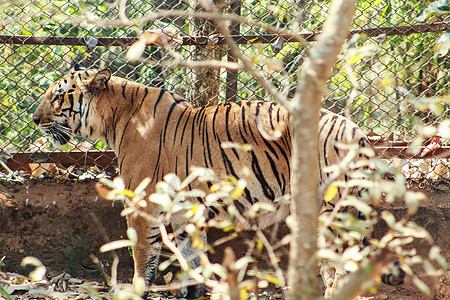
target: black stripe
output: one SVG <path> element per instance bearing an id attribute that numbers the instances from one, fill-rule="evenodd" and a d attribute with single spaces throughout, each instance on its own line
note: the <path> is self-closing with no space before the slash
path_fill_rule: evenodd
<path id="1" fill-rule="evenodd" d="M 347 127 L 347 121 L 345 118 L 344 123 L 345 121 L 344 127 L 341 134 L 341 141 L 345 140 L 344 139 L 344 135 L 346 131 Z"/>
<path id="2" fill-rule="evenodd" d="M 246 125 L 245 114 L 246 110 L 245 112 L 245 107 L 243 106 L 241 106 L 241 118 L 242 118 L 241 122 L 244 130 L 246 134 L 248 134 L 247 132 Z"/>
<path id="3" fill-rule="evenodd" d="M 194 116 L 192 120 L 191 135 L 191 140 L 190 144 L 191 152 L 191 161 L 193 158 L 194 150 L 195 132 L 195 125 L 196 121 L 199 117 L 200 113 L 201 115 L 201 111 L 200 109 L 196 109 Z"/>
<path id="4" fill-rule="evenodd" d="M 165 122 L 163 138 L 163 143 L 165 143 L 166 138 L 166 134 L 171 115 L 172 114 L 174 109 L 178 104 L 179 103 L 174 102 L 169 109 L 168 113 L 166 117 L 166 122 Z"/>
<path id="5" fill-rule="evenodd" d="M 319 137 L 320 135 L 327 124 L 328 124 L 329 120 L 330 119 L 326 119 L 323 123 L 319 130 Z"/>
<path id="6" fill-rule="evenodd" d="M 179 174 L 178 171 L 178 156 L 176 156 L 175 159 L 175 174 L 179 175 L 177 174 Z"/>
<path id="7" fill-rule="evenodd" d="M 264 151 L 271 167 L 273 173 L 277 181 L 279 186 L 281 187 L 282 186 L 281 179 L 280 179 L 276 164 L 267 151 Z"/>
<path id="8" fill-rule="evenodd" d="M 183 117 L 183 116 L 187 110 L 186 108 L 185 110 L 183 110 L 179 117 L 177 124 L 175 128 L 173 139 L 173 144 L 172 144 L 174 147 L 176 139 L 178 131 L 178 128 Z"/>
<path id="9" fill-rule="evenodd" d="M 341 118 L 341 121 L 339 125 L 339 127 L 335 135 L 335 142 L 333 146 L 336 153 L 337 157 L 341 157 L 340 156 L 339 150 L 337 145 L 339 141 L 339 132 L 342 130 L 343 133 L 346 126 L 346 120 L 344 119 L 342 120 Z M 341 136 L 340 142 L 343 142 L 342 138 Z"/>
<path id="10" fill-rule="evenodd" d="M 232 106 L 229 102 L 227 105 L 225 117 L 225 129 L 229 143 L 230 142 L 234 141 L 233 140 L 230 133 L 229 128 L 229 121 L 230 113 Z M 232 150 L 237 159 L 238 160 L 239 160 L 239 156 L 235 148 L 232 148 Z"/>
<path id="11" fill-rule="evenodd" d="M 121 85 L 122 91 L 122 95 L 124 99 L 127 99 L 125 92 L 126 90 L 126 86 L 128 82 L 129 81 L 124 80 L 124 82 L 123 80 Z"/>
<path id="12" fill-rule="evenodd" d="M 187 146 L 186 145 L 185 161 L 185 167 L 186 177 L 189 173 L 189 169 L 188 156 L 189 147 Z M 190 186 L 189 184 L 189 188 L 190 190 Z"/>
<path id="13" fill-rule="evenodd" d="M 325 139 L 324 138 L 323 146 L 324 144 L 323 148 L 324 162 L 326 166 L 328 166 L 327 151 L 327 150 L 326 146 L 328 142 L 328 138 L 329 138 L 331 134 L 334 129 L 335 123 L 337 122 L 333 121 L 330 129 L 328 129 L 328 132 Z M 335 120 L 334 116 L 333 115 L 333 120 Z"/>
<path id="14" fill-rule="evenodd" d="M 162 139 L 162 132 L 160 133 L 159 144 L 158 154 L 157 157 L 155 167 L 152 177 L 151 177 L 154 182 L 155 182 L 156 175 L 159 169 L 159 162 L 161 154 L 162 144 L 163 144 Z"/>
<path id="15" fill-rule="evenodd" d="M 275 102 L 271 102 L 269 106 L 268 112 L 269 114 L 269 120 L 271 128 L 273 131 L 275 128 L 273 123 L 273 119 L 272 115 L 273 111 L 273 106 L 277 105 L 277 103 Z"/>
<path id="16" fill-rule="evenodd" d="M 160 92 L 160 93 L 154 105 L 154 108 L 153 117 L 155 117 L 157 105 L 158 105 L 163 95 L 166 90 L 165 89 L 161 89 Z"/>
<path id="17" fill-rule="evenodd" d="M 187 127 L 187 124 L 191 117 L 191 110 L 188 111 L 189 114 L 186 118 L 185 125 L 184 123 L 183 130 L 181 136 L 180 142 L 180 146 L 182 145 L 185 134 L 185 131 Z"/>
<path id="18" fill-rule="evenodd" d="M 226 172 L 226 173 L 231 175 L 235 177 L 236 178 L 238 178 L 237 173 L 236 175 L 235 171 L 233 167 L 233 164 L 226 154 L 223 148 L 221 146 L 220 148 L 221 142 L 219 138 L 218 143 L 219 143 L 219 147 L 224 165 Z"/>
<path id="19" fill-rule="evenodd" d="M 203 136 L 202 136 L 204 148 L 205 165 L 207 168 L 212 167 L 213 167 L 213 164 L 211 154 L 210 144 L 208 130 L 208 125 L 205 117 L 203 127 Z M 207 159 L 209 160 L 209 165 L 207 160 Z"/>
<path id="20" fill-rule="evenodd" d="M 217 106 L 214 112 L 212 122 L 212 128 L 213 134 L 216 140 L 218 141 L 219 139 L 218 135 L 215 128 L 215 122 L 219 109 L 222 106 L 219 106 L 221 105 Z M 220 148 L 220 144 L 219 142 L 219 146 Z"/>
<path id="21" fill-rule="evenodd" d="M 355 127 L 352 128 L 352 139 L 354 139 L 356 134 L 356 132 L 359 128 L 355 126 Z"/>
<path id="22" fill-rule="evenodd" d="M 269 200 L 273 201 L 275 197 L 273 191 L 265 179 L 262 171 L 259 165 L 258 160 L 254 152 L 252 151 L 251 150 L 252 160 L 252 170 L 260 184 L 264 194 Z"/>

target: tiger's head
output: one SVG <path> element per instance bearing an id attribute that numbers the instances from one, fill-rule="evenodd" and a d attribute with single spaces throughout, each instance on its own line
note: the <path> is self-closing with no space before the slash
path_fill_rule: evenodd
<path id="1" fill-rule="evenodd" d="M 73 72 L 63 77 L 58 81 L 52 84 L 46 91 L 40 104 L 35 111 L 32 117 L 32 120 L 44 134 L 49 134 L 52 138 L 54 145 L 59 148 L 66 144 L 75 134 L 80 134 L 84 137 L 94 137 L 91 119 L 92 117 L 91 110 L 96 108 L 90 107 L 90 102 L 106 88 L 108 82 L 111 77 L 111 72 L 109 69 L 97 70 L 92 69 L 88 70 L 82 69 L 76 66 Z"/>

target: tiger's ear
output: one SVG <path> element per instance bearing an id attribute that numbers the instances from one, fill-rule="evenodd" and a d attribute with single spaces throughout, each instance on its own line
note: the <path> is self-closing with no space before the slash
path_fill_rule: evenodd
<path id="1" fill-rule="evenodd" d="M 104 69 L 99 71 L 87 82 L 87 89 L 92 93 L 98 93 L 102 91 L 106 88 L 107 83 L 111 77 L 111 71 L 108 69 Z"/>
<path id="2" fill-rule="evenodd" d="M 80 64 L 76 63 L 74 66 L 74 71 L 78 71 L 87 70 L 87 68 L 86 68 Z"/>

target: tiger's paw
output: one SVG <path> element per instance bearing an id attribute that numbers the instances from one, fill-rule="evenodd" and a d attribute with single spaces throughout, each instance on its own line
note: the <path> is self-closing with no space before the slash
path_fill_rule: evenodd
<path id="1" fill-rule="evenodd" d="M 195 286 L 190 286 L 185 289 L 183 297 L 187 299 L 197 299 L 201 298 L 205 299 L 206 297 L 207 290 L 206 286 L 202 285 L 193 285 Z"/>
<path id="2" fill-rule="evenodd" d="M 397 286 L 403 284 L 406 276 L 406 273 L 401 269 L 400 264 L 398 260 L 395 260 L 393 264 L 394 264 L 394 268 L 395 267 L 393 272 L 389 274 L 383 274 L 381 278 L 381 279 L 383 283 L 388 285 Z"/>

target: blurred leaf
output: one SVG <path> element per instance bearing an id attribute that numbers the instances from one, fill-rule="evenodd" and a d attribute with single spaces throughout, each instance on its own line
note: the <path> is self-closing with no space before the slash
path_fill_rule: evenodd
<path id="1" fill-rule="evenodd" d="M 338 192 L 338 186 L 334 184 L 330 184 L 332 185 L 329 185 L 325 192 L 324 199 L 325 202 L 328 202 L 334 199 L 334 198 Z"/>
<path id="2" fill-rule="evenodd" d="M 264 276 L 264 279 L 268 281 L 273 284 L 278 285 L 276 286 L 281 286 L 281 282 L 280 281 L 277 277 L 271 275 L 268 275 Z"/>
<path id="3" fill-rule="evenodd" d="M 412 215 L 416 213 L 418 209 L 419 205 L 421 201 L 425 201 L 427 198 L 425 194 L 421 192 L 407 191 L 405 195 L 405 201 L 408 208 L 408 214 Z"/>
<path id="4" fill-rule="evenodd" d="M 264 245 L 262 240 L 260 239 L 258 239 L 257 242 L 257 248 L 260 252 L 264 247 Z"/>
<path id="5" fill-rule="evenodd" d="M 450 50 L 450 31 L 448 31 L 445 33 L 437 40 L 435 46 L 434 44 L 434 49 L 435 53 L 441 57 L 445 57 Z"/>
<path id="6" fill-rule="evenodd" d="M 161 271 L 163 271 L 167 269 L 172 263 L 172 261 L 170 260 L 166 260 L 162 262 L 158 265 L 158 269 Z"/>
<path id="7" fill-rule="evenodd" d="M 414 276 L 413 281 L 416 286 L 424 293 L 429 296 L 431 293 L 429 287 L 421 280 L 416 276 Z"/>
<path id="8" fill-rule="evenodd" d="M 413 140 L 410 144 L 408 150 L 409 153 L 414 154 L 419 154 L 420 150 L 421 150 L 424 139 L 422 139 L 424 138 L 420 135 L 413 139 Z"/>
<path id="9" fill-rule="evenodd" d="M 123 248 L 131 247 L 135 245 L 135 243 L 134 243 L 129 240 L 117 240 L 103 245 L 101 246 L 99 251 L 103 253 L 106 252 Z"/>
<path id="10" fill-rule="evenodd" d="M 419 22 L 423 22 L 432 17 L 436 15 L 446 14 L 450 14 L 450 8 L 448 2 L 448 0 L 438 0 L 428 5 L 428 7 L 422 11 L 416 19 Z"/>
<path id="11" fill-rule="evenodd" d="M 444 273 L 444 271 L 443 270 L 439 270 L 434 268 L 430 261 L 426 260 L 423 261 L 423 266 L 426 273 L 426 275 L 433 277 L 438 277 L 443 275 Z"/>
<path id="12" fill-rule="evenodd" d="M 28 274 L 29 278 L 33 281 L 39 281 L 43 279 L 47 270 L 40 260 L 34 257 L 28 256 L 23 259 L 20 266 L 24 267 L 28 265 L 31 265 L 35 267 L 33 271 Z"/>
<path id="13" fill-rule="evenodd" d="M 180 191 L 181 187 L 181 181 L 179 177 L 175 174 L 173 173 L 171 173 L 164 176 L 164 181 L 168 183 L 175 191 Z"/>
<path id="14" fill-rule="evenodd" d="M 383 219 L 387 224 L 390 228 L 394 227 L 396 220 L 394 216 L 390 212 L 386 211 L 382 211 L 381 216 Z"/>
<path id="15" fill-rule="evenodd" d="M 43 266 L 42 262 L 38 259 L 34 257 L 28 256 L 24 258 L 21 263 L 21 267 L 24 267 L 28 265 L 35 266 L 33 267 L 38 267 Z"/>
<path id="16" fill-rule="evenodd" d="M 130 241 L 134 242 L 135 243 L 136 243 L 138 239 L 136 230 L 132 227 L 129 227 L 127 230 L 127 235 Z"/>
<path id="17" fill-rule="evenodd" d="M 364 57 L 360 54 L 356 54 L 358 55 L 354 55 L 349 58 L 349 62 L 352 66 L 353 65 L 359 62 Z"/>
<path id="18" fill-rule="evenodd" d="M 259 280 L 257 284 L 258 288 L 259 288 L 263 289 L 268 287 L 269 283 L 267 280 L 260 280 L 260 282 Z"/>
<path id="19" fill-rule="evenodd" d="M 274 60 L 272 60 L 267 63 L 267 67 L 272 70 L 276 72 L 280 72 L 284 70 L 284 66 L 282 62 Z"/>
<path id="20" fill-rule="evenodd" d="M 148 176 L 141 181 L 141 182 L 136 188 L 134 192 L 137 195 L 141 194 L 147 187 L 151 180 Z"/>
<path id="21" fill-rule="evenodd" d="M 387 245 L 394 237 L 393 233 L 390 231 L 388 231 L 381 239 L 378 243 L 378 247 L 381 248 L 385 248 Z"/>
<path id="22" fill-rule="evenodd" d="M 450 139 L 450 120 L 448 119 L 441 121 L 439 125 L 438 124 L 438 129 L 437 134 L 439 134 L 439 136 L 445 139 Z"/>
<path id="23" fill-rule="evenodd" d="M 429 254 L 429 258 L 433 260 L 436 260 L 441 266 L 443 268 L 446 270 L 448 269 L 448 265 L 446 259 L 441 253 L 441 249 L 437 246 L 434 246 L 430 249 Z"/>
<path id="24" fill-rule="evenodd" d="M 135 61 L 139 60 L 144 52 L 146 47 L 146 43 L 145 39 L 139 39 L 130 46 L 126 54 L 126 58 L 131 61 Z"/>
<path id="25" fill-rule="evenodd" d="M 245 256 L 237 260 L 234 264 L 235 271 L 236 270 L 240 270 L 247 267 L 247 265 L 255 261 L 256 260 L 252 257 L 248 256 Z"/>
<path id="26" fill-rule="evenodd" d="M 414 271 L 412 269 L 410 265 L 406 264 L 401 264 L 400 268 L 407 274 L 411 276 L 413 276 L 414 275 Z"/>
<path id="27" fill-rule="evenodd" d="M 430 234 L 423 228 L 412 222 L 408 222 L 404 228 L 403 230 L 403 234 L 406 236 L 410 236 L 411 237 L 427 239 L 431 241 L 432 240 Z"/>
<path id="28" fill-rule="evenodd" d="M 234 200 L 235 200 L 241 196 L 242 196 L 242 195 L 244 191 L 245 190 L 241 188 L 238 188 L 234 189 L 231 195 L 231 199 Z"/>
<path id="29" fill-rule="evenodd" d="M 348 197 L 348 199 L 346 200 L 341 200 L 341 205 L 345 207 L 346 206 L 351 206 L 355 207 L 358 211 L 365 215 L 369 215 L 372 211 L 372 208 L 367 204 L 359 199 L 355 197 Z"/>
<path id="30" fill-rule="evenodd" d="M 146 288 L 146 286 L 144 278 L 140 277 L 139 277 L 133 280 L 133 286 L 136 294 L 142 296 L 144 295 Z"/>
<path id="31" fill-rule="evenodd" d="M 106 252 L 119 249 L 121 248 L 132 247 L 136 244 L 137 240 L 137 234 L 135 229 L 131 227 L 130 226 L 127 230 L 127 235 L 129 238 L 129 240 L 119 240 L 108 243 L 101 246 L 99 251 L 103 253 Z"/>
<path id="32" fill-rule="evenodd" d="M 252 206 L 252 210 L 257 211 L 261 210 L 265 210 L 271 212 L 275 212 L 276 210 L 274 206 L 270 203 L 257 202 Z"/>

